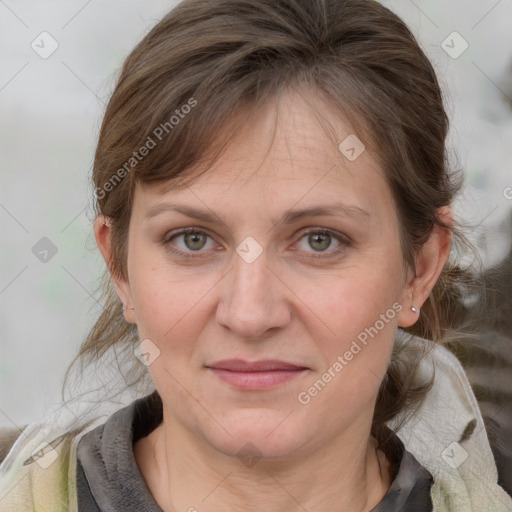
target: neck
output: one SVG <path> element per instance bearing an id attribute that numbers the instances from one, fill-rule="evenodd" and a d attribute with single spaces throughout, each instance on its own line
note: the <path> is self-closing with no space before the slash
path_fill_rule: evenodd
<path id="1" fill-rule="evenodd" d="M 260 459 L 253 464 L 244 465 L 239 458 L 221 453 L 192 434 L 170 416 L 164 413 L 164 422 L 148 436 L 138 441 L 134 446 L 135 457 L 146 482 L 155 500 L 164 512 L 186 511 L 191 512 L 209 510 L 217 512 L 227 512 L 237 510 L 275 512 L 286 510 L 292 512 L 339 510 L 355 512 L 369 511 L 379 503 L 391 485 L 390 466 L 384 454 L 376 449 L 377 444 L 367 431 L 361 432 L 359 427 L 346 432 L 320 447 L 285 459 Z"/>

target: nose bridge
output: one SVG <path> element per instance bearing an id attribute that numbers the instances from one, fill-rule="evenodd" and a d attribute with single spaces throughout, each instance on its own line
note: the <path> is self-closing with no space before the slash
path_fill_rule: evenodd
<path id="1" fill-rule="evenodd" d="M 256 248 L 253 242 L 249 240 L 248 245 L 240 244 L 234 257 L 233 266 L 224 285 L 223 292 L 217 311 L 217 321 L 241 336 L 255 338 L 264 334 L 268 329 L 285 325 L 290 316 L 288 307 L 282 285 L 268 266 L 268 260 L 266 251 L 262 251 L 254 260 L 250 255 Z"/>

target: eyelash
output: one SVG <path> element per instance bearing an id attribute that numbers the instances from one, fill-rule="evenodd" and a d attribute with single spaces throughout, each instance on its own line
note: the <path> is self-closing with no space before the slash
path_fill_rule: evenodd
<path id="1" fill-rule="evenodd" d="M 328 258 L 335 257 L 347 248 L 351 246 L 352 242 L 346 235 L 343 235 L 327 228 L 320 229 L 316 228 L 302 233 L 299 239 L 299 241 L 307 235 L 316 234 L 327 234 L 334 238 L 340 242 L 340 246 L 334 250 L 322 252 L 315 254 L 310 254 L 309 257 L 316 258 Z M 186 234 L 203 234 L 211 238 L 212 238 L 207 232 L 199 228 L 189 227 L 167 234 L 161 242 L 167 249 L 183 258 L 198 258 L 200 256 L 185 252 L 180 249 L 171 248 L 171 240 L 179 236 Z M 205 251 L 199 250 L 195 253 L 200 253 Z"/>

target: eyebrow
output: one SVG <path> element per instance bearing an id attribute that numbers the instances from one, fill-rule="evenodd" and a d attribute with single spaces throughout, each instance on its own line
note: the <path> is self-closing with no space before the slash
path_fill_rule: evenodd
<path id="1" fill-rule="evenodd" d="M 272 218 L 271 221 L 274 225 L 278 223 L 285 224 L 291 224 L 305 218 L 315 216 L 334 216 L 339 215 L 356 219 L 354 220 L 364 221 L 370 219 L 370 214 L 366 211 L 354 205 L 349 205 L 339 202 L 328 205 L 321 205 L 308 208 L 291 210 L 285 212 L 281 219 Z M 178 212 L 190 217 L 207 222 L 213 222 L 224 221 L 218 216 L 205 210 L 198 209 L 187 205 L 168 203 L 159 203 L 150 208 L 145 215 L 146 220 L 153 218 L 165 212 L 173 211 Z"/>

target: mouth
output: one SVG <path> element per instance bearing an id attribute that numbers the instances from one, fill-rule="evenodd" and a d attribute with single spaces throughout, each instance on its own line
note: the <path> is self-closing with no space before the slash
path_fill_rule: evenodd
<path id="1" fill-rule="evenodd" d="M 206 366 L 206 368 L 222 381 L 227 383 L 237 388 L 257 390 L 272 388 L 289 381 L 294 378 L 305 373 L 309 368 L 282 361 L 274 360 L 267 360 L 250 362 L 238 359 L 232 359 L 217 362 Z"/>

